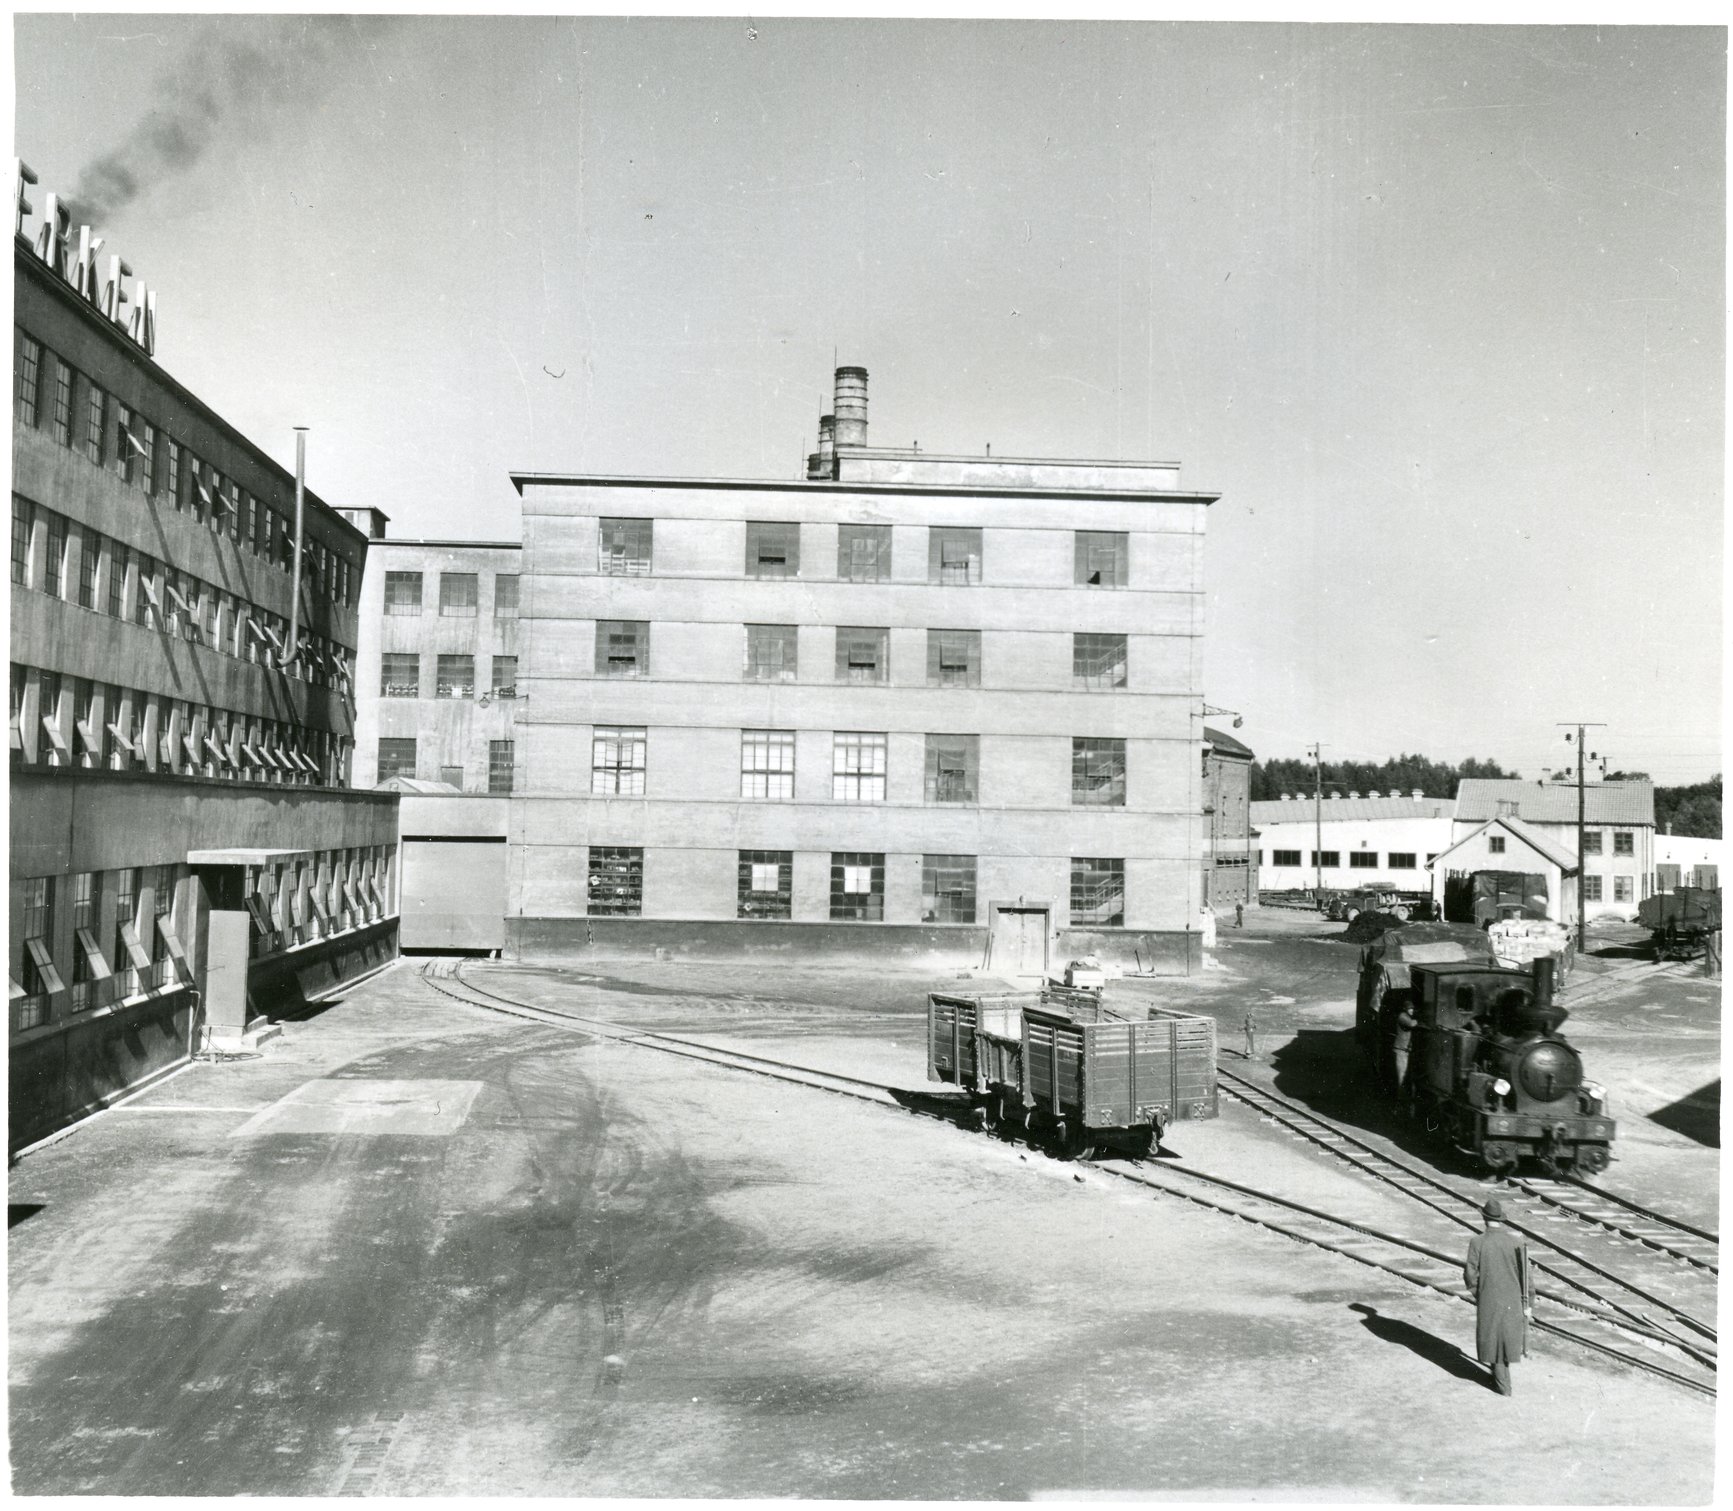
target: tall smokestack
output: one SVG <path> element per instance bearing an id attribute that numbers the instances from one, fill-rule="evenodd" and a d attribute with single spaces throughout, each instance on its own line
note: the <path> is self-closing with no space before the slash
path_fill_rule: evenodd
<path id="1" fill-rule="evenodd" d="M 867 442 L 867 371 L 861 366 L 838 367 L 835 372 L 834 441 L 836 446 L 865 446 Z"/>
<path id="2" fill-rule="evenodd" d="M 807 476 L 809 480 L 832 479 L 835 474 L 835 421 L 833 415 L 822 415 L 819 422 L 818 449 L 809 455 L 807 461 Z"/>

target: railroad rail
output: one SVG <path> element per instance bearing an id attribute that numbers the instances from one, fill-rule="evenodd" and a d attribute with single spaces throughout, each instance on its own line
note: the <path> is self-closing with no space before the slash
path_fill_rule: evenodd
<path id="1" fill-rule="evenodd" d="M 1348 1258 L 1397 1279 L 1465 1303 L 1459 1258 L 1417 1239 L 1395 1234 L 1201 1171 L 1154 1163 L 1091 1162 L 1088 1166 L 1101 1175 L 1139 1185 L 1248 1222 L 1314 1248 Z M 467 980 L 458 964 L 447 978 L 434 974 L 431 961 L 419 974 L 429 987 L 456 1002 L 592 1038 L 643 1048 L 881 1106 L 906 1109 L 907 1089 L 707 1044 L 702 1041 L 522 1002 Z M 1715 1395 L 1713 1348 L 1688 1342 L 1643 1317 L 1593 1296 L 1569 1297 L 1543 1292 L 1544 1297 L 1568 1309 L 1574 1326 L 1537 1318 L 1536 1329 L 1701 1394 Z M 1460 1204 L 1472 1199 L 1451 1193 Z M 1244 1079 L 1222 1071 L 1232 1081 Z"/>

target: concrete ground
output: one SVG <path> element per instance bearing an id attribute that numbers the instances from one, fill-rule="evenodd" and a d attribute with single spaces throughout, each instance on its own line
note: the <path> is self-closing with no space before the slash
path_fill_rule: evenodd
<path id="1" fill-rule="evenodd" d="M 1519 1503 L 1703 1503 L 1712 1487 L 1712 1403 L 1548 1340 L 1516 1372 L 1516 1398 L 1497 1398 L 1459 1351 L 1473 1340 L 1469 1308 L 1195 1208 L 940 1122 L 512 1020 L 447 1001 L 403 967 L 298 1024 L 256 1060 L 197 1066 L 24 1159 L 11 1171 L 10 1352 L 13 1488 L 25 1493 L 488 1494 L 697 1497 L 1000 1498 L 1097 1493 Z M 468 967 L 499 991 L 922 1087 L 921 1004 L 936 979 L 889 972 L 863 983 L 806 968 L 610 964 L 563 975 Z M 1719 1073 L 1713 1014 L 1680 977 L 1626 987 L 1611 969 L 1600 1009 L 1572 1021 L 1622 1101 L 1620 1180 L 1632 1176 L 1665 1208 L 1691 1193 L 1711 1216 L 1718 1151 L 1667 1125 L 1667 1110 Z M 1324 924 L 1255 913 L 1199 981 L 1120 984 L 1233 1025 L 1257 1004 L 1262 1075 L 1318 1098 L 1352 1096 L 1338 1050 L 1354 955 Z M 1232 1106 L 1215 1122 L 1179 1127 L 1168 1143 L 1197 1167 L 1257 1178 L 1396 1226 L 1398 1209 Z"/>

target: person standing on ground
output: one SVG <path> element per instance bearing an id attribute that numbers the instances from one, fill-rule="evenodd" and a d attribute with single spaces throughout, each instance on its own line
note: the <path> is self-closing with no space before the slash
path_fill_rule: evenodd
<path id="1" fill-rule="evenodd" d="M 1503 1223 L 1503 1206 L 1494 1196 L 1482 1207 L 1486 1230 L 1470 1239 L 1463 1276 L 1477 1307 L 1477 1354 L 1479 1362 L 1490 1367 L 1493 1387 L 1504 1397 L 1512 1394 L 1510 1365 L 1525 1356 L 1527 1323 L 1532 1317 L 1533 1295 L 1527 1246 Z"/>
<path id="2" fill-rule="evenodd" d="M 1235 902 L 1235 924 L 1236 928 L 1243 928 L 1244 908 L 1243 902 Z"/>
<path id="3" fill-rule="evenodd" d="M 1256 1058 L 1256 1021 L 1254 1016 L 1249 1010 L 1244 1018 L 1243 1027 L 1245 1038 L 1245 1058 L 1249 1061 Z"/>

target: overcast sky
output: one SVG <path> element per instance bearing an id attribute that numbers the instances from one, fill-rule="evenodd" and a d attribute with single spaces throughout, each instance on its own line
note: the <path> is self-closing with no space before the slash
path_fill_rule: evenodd
<path id="1" fill-rule="evenodd" d="M 1494 756 L 1532 776 L 1569 758 L 1554 721 L 1596 718 L 1612 762 L 1680 782 L 1720 769 L 1726 34 L 1699 29 L 415 18 L 374 21 L 80 15 L 16 18 L 17 149 L 51 188 L 100 206 L 98 229 L 159 294 L 159 362 L 279 459 L 292 460 L 291 425 L 310 424 L 309 480 L 331 502 L 383 507 L 396 535 L 517 537 L 510 469 L 789 478 L 812 446 L 834 359 L 870 368 L 872 441 L 965 452 L 1180 461 L 1184 487 L 1209 491 L 1207 698 L 1244 714 L 1243 738 L 1264 756 L 1296 755 L 1315 738 L 1341 758 Z"/>

